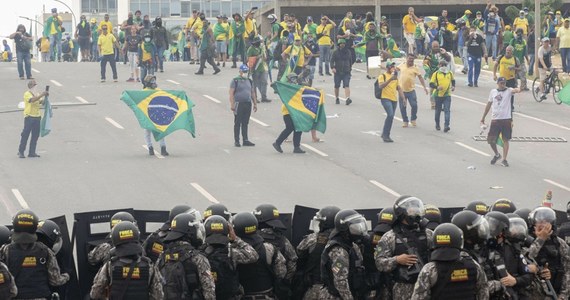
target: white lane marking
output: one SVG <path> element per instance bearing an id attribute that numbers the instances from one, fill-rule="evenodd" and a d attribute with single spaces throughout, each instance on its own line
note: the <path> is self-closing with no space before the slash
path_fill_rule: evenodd
<path id="1" fill-rule="evenodd" d="M 375 180 L 369 180 L 369 182 L 383 190 L 388 193 L 396 197 L 400 197 L 401 195 L 388 187 Z"/>
<path id="2" fill-rule="evenodd" d="M 455 142 L 455 144 L 456 144 L 467 149 L 484 156 L 488 157 L 492 156 L 491 155 L 474 148 L 463 143 L 459 142 Z"/>
<path id="3" fill-rule="evenodd" d="M 549 179 L 543 179 L 544 181 L 560 188 L 569 192 L 570 192 L 570 188 L 561 184 L 558 183 Z"/>
<path id="4" fill-rule="evenodd" d="M 173 80 L 168 79 L 165 81 L 167 81 L 174 84 L 179 85 L 180 85 L 180 83 Z"/>
<path id="5" fill-rule="evenodd" d="M 88 101 L 83 98 L 79 96 L 76 96 L 76 99 L 81 102 L 86 104 L 89 103 Z"/>
<path id="6" fill-rule="evenodd" d="M 199 192 L 208 200 L 213 203 L 219 204 L 220 202 L 208 192 L 202 187 L 197 183 L 191 183 L 192 187 L 193 187 Z"/>
<path id="7" fill-rule="evenodd" d="M 321 156 L 326 157 L 328 157 L 328 154 L 325 153 L 307 144 L 303 143 L 300 145 L 302 145 L 306 148 L 316 153 Z"/>
<path id="8" fill-rule="evenodd" d="M 22 195 L 18 189 L 11 189 L 12 192 L 20 204 L 22 208 L 27 209 L 29 209 L 29 207 L 28 203 L 27 203 Z"/>
<path id="9" fill-rule="evenodd" d="M 453 97 L 458 98 L 474 103 L 479 105 L 486 106 L 487 104 L 482 102 L 471 99 L 461 96 L 454 94 L 450 97 L 455 98 Z"/>
<path id="10" fill-rule="evenodd" d="M 336 99 L 336 96 L 332 94 L 327 94 L 327 96 L 332 97 L 334 99 Z M 346 101 L 346 98 L 343 98 L 339 96 L 339 100 L 344 101 Z"/>
<path id="11" fill-rule="evenodd" d="M 184 73 L 180 73 L 178 75 L 183 76 L 187 76 L 189 75 Z"/>
<path id="12" fill-rule="evenodd" d="M 219 104 L 220 102 L 221 104 L 221 101 L 215 98 L 208 95 L 203 95 L 204 97 L 214 102 Z"/>
<path id="13" fill-rule="evenodd" d="M 155 156 L 160 159 L 166 158 L 160 154 L 160 153 L 155 150 L 154 152 L 154 156 Z M 148 151 L 148 146 L 146 145 L 142 145 L 142 147 Z"/>
<path id="14" fill-rule="evenodd" d="M 38 73 L 42 73 L 40 71 L 34 68 L 32 68 L 32 71 Z"/>
<path id="15" fill-rule="evenodd" d="M 540 122 L 546 124 L 562 129 L 570 131 L 570 128 L 565 126 L 560 125 L 555 123 L 538 118 L 527 115 L 522 113 L 516 112 L 513 113 L 513 114 L 526 118 Z"/>
<path id="16" fill-rule="evenodd" d="M 250 117 L 250 121 L 251 120 L 256 123 L 264 127 L 269 127 L 269 125 L 257 119 L 256 118 Z"/>
<path id="17" fill-rule="evenodd" d="M 105 117 L 106 120 L 114 126 L 119 129 L 123 129 L 125 128 L 118 123 L 109 117 Z"/>
<path id="18" fill-rule="evenodd" d="M 59 87 L 64 86 L 62 84 L 57 81 L 54 80 L 50 80 L 53 84 Z"/>
<path id="19" fill-rule="evenodd" d="M 352 69 L 358 72 L 365 73 L 367 73 L 367 71 L 361 69 L 355 68 L 353 67 Z"/>
<path id="20" fill-rule="evenodd" d="M 397 121 L 403 122 L 403 119 L 402 119 L 398 117 L 394 116 L 394 119 L 399 120 Z M 387 113 L 383 113 L 383 115 L 387 116 Z"/>

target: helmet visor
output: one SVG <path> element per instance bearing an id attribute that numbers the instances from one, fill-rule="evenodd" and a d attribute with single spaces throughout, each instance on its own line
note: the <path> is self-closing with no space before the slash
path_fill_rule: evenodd
<path id="1" fill-rule="evenodd" d="M 471 226 L 467 226 L 467 229 L 470 230 L 474 228 L 476 228 L 477 233 L 477 237 L 481 240 L 485 240 L 489 238 L 490 234 L 489 224 L 487 220 L 483 216 L 479 216 L 476 220 Z"/>
<path id="2" fill-rule="evenodd" d="M 509 229 L 507 236 L 510 240 L 515 241 L 523 241 L 527 238 L 528 228 L 526 222 L 521 218 L 510 218 L 509 221 L 510 222 Z"/>
<path id="3" fill-rule="evenodd" d="M 405 209 L 406 211 L 407 216 L 414 217 L 418 217 L 423 218 L 425 214 L 425 208 L 422 201 L 414 197 L 409 197 L 411 198 L 406 199 L 399 203 L 399 206 Z"/>
<path id="4" fill-rule="evenodd" d="M 314 232 L 320 232 L 320 226 L 321 220 L 318 219 L 317 220 L 315 216 L 313 219 L 311 219 L 309 226 L 309 230 L 313 231 Z"/>
<path id="5" fill-rule="evenodd" d="M 490 237 L 497 237 L 505 228 L 504 229 L 504 224 L 502 223 L 498 220 L 492 217 L 486 216 L 485 217 L 489 225 L 489 231 Z"/>
<path id="6" fill-rule="evenodd" d="M 351 235 L 358 236 L 365 236 L 369 230 L 367 224 L 366 219 L 361 215 L 357 214 L 349 217 L 344 221 L 349 224 L 349 232 Z"/>
<path id="7" fill-rule="evenodd" d="M 61 237 L 58 237 L 54 244 L 53 245 L 52 249 L 54 253 L 55 254 L 59 254 L 57 253 L 61 250 L 63 242 Z"/>
<path id="8" fill-rule="evenodd" d="M 532 212 L 530 218 L 533 222 L 534 224 L 545 223 L 555 223 L 556 219 L 556 215 L 554 211 L 554 210 L 551 209 L 546 207 L 539 207 Z"/>

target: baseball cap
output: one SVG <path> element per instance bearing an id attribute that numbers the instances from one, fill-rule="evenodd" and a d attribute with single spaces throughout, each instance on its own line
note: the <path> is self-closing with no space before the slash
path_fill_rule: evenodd
<path id="1" fill-rule="evenodd" d="M 526 12 L 524 10 L 520 10 L 519 14 L 523 14 Z"/>
<path id="2" fill-rule="evenodd" d="M 550 39 L 547 37 L 545 37 L 540 40 L 543 42 L 550 42 Z"/>
<path id="3" fill-rule="evenodd" d="M 510 30 L 511 29 L 510 25 L 506 25 L 505 28 L 505 30 Z"/>
<path id="4" fill-rule="evenodd" d="M 346 44 L 346 40 L 344 39 L 339 39 L 337 43 L 340 45 L 341 44 Z"/>
<path id="5" fill-rule="evenodd" d="M 308 16 L 307 19 L 307 21 L 312 21 L 313 20 L 312 16 Z"/>
<path id="6" fill-rule="evenodd" d="M 563 21 L 566 22 L 570 22 L 570 18 L 567 18 Z"/>
<path id="7" fill-rule="evenodd" d="M 386 62 L 386 68 L 389 68 L 390 66 L 394 66 L 397 64 L 394 62 L 389 60 L 387 61 Z"/>
<path id="8" fill-rule="evenodd" d="M 561 14 L 561 11 L 556 11 L 556 14 Z"/>
<path id="9" fill-rule="evenodd" d="M 506 82 L 506 78 L 504 77 L 498 77 L 497 82 L 498 83 L 502 82 Z"/>
<path id="10" fill-rule="evenodd" d="M 482 15 L 481 11 L 477 11 L 476 14 L 477 15 Z"/>
<path id="11" fill-rule="evenodd" d="M 57 8 L 52 8 L 51 11 L 53 13 L 57 13 Z"/>
<path id="12" fill-rule="evenodd" d="M 300 36 L 296 34 L 294 37 L 294 40 L 297 41 L 301 41 L 301 37 Z"/>
<path id="13" fill-rule="evenodd" d="M 90 21 L 90 23 L 96 23 L 97 21 L 95 18 L 91 18 Z"/>
<path id="14" fill-rule="evenodd" d="M 465 14 L 471 14 L 473 13 L 469 10 L 465 10 Z"/>

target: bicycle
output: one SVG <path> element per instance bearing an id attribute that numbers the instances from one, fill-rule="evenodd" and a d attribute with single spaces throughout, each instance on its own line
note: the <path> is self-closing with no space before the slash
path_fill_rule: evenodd
<path id="1" fill-rule="evenodd" d="M 561 99 L 559 98 L 558 93 L 562 90 L 563 86 L 561 81 L 558 77 L 556 69 L 553 69 L 547 76 L 545 81 L 544 86 L 545 95 L 549 94 L 552 88 L 552 93 L 554 101 L 558 105 L 562 103 Z M 532 91 L 535 101 L 541 102 L 547 98 L 543 98 L 540 92 L 540 80 L 537 76 L 533 81 L 532 87 Z"/>

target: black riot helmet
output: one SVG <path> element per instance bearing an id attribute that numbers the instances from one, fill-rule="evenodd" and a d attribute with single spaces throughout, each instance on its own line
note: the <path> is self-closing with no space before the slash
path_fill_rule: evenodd
<path id="1" fill-rule="evenodd" d="M 197 218 L 195 214 L 185 213 L 181 213 L 174 217 L 170 225 L 170 230 L 164 240 L 166 242 L 177 240 L 186 237 L 189 241 L 203 240 L 203 233 L 200 229 L 200 219 Z"/>
<path id="2" fill-rule="evenodd" d="M 0 225 L 0 247 L 3 245 L 10 243 L 11 233 L 11 232 L 9 228 L 3 225 Z"/>
<path id="3" fill-rule="evenodd" d="M 214 215 L 210 217 L 205 221 L 205 232 L 206 236 L 205 241 L 208 244 L 216 244 L 227 245 L 229 241 L 228 235 L 230 231 L 229 226 L 230 226 L 228 222 L 223 216 Z"/>
<path id="4" fill-rule="evenodd" d="M 358 240 L 366 236 L 368 231 L 366 219 L 360 214 L 354 210 L 349 209 L 345 209 L 338 212 L 335 217 L 335 231 L 339 233 L 345 233 L 349 235 L 352 240 Z"/>
<path id="5" fill-rule="evenodd" d="M 273 205 L 269 204 L 263 204 L 258 206 L 257 206 L 253 212 L 258 221 L 260 228 L 268 227 L 276 229 L 283 229 L 281 230 L 287 229 L 283 223 L 279 218 L 279 212 L 277 208 Z"/>
<path id="6" fill-rule="evenodd" d="M 115 213 L 111 218 L 110 223 L 110 228 L 112 229 L 115 227 L 114 226 L 123 221 L 128 221 L 136 225 L 137 224 L 135 219 L 131 214 L 127 212 L 126 212 L 123 211 Z"/>
<path id="7" fill-rule="evenodd" d="M 570 220 L 570 200 L 567 204 L 567 219 Z"/>
<path id="8" fill-rule="evenodd" d="M 177 205 L 172 208 L 169 213 L 168 221 L 164 223 L 160 229 L 162 231 L 167 231 L 170 229 L 171 221 L 178 215 L 184 213 L 191 213 L 195 215 L 197 219 L 202 220 L 201 216 L 199 212 L 188 205 L 183 204 L 181 205 Z"/>
<path id="9" fill-rule="evenodd" d="M 391 230 L 396 218 L 395 219 L 394 211 L 393 207 L 387 207 L 383 209 L 378 213 L 378 223 L 373 229 L 374 232 L 382 235 Z"/>
<path id="10" fill-rule="evenodd" d="M 506 234 L 509 228 L 510 223 L 508 217 L 504 213 L 497 211 L 491 211 L 485 215 L 485 218 L 489 224 L 490 234 L 490 238 L 496 238 L 502 233 Z"/>
<path id="11" fill-rule="evenodd" d="M 206 220 L 212 216 L 220 216 L 224 218 L 225 220 L 229 222 L 231 217 L 231 214 L 225 205 L 221 204 L 217 203 L 219 204 L 214 204 L 207 207 L 204 212 L 203 216 L 205 221 Z"/>
<path id="12" fill-rule="evenodd" d="M 488 239 L 489 235 L 489 225 L 486 219 L 482 216 L 470 210 L 464 210 L 454 215 L 451 221 L 454 224 L 463 231 L 464 239 L 469 241 L 474 244 L 478 244 Z"/>
<path id="13" fill-rule="evenodd" d="M 38 223 L 39 221 L 37 215 L 32 211 L 28 209 L 24 209 L 17 212 L 14 216 L 12 220 L 13 230 L 16 234 L 21 232 L 26 233 L 35 234 L 37 229 Z"/>
<path id="14" fill-rule="evenodd" d="M 258 234 L 257 233 L 258 227 L 258 221 L 256 217 L 252 213 L 246 212 L 236 214 L 232 219 L 232 222 L 235 232 L 238 237 L 242 238 Z"/>
<path id="15" fill-rule="evenodd" d="M 432 238 L 434 250 L 431 254 L 431 260 L 440 261 L 454 261 L 458 260 L 460 256 L 460 252 L 463 247 L 464 240 L 462 231 L 459 227 L 454 224 L 450 223 L 444 223 L 437 226 L 434 231 Z"/>
<path id="16" fill-rule="evenodd" d="M 333 229 L 335 226 L 334 220 L 336 215 L 340 210 L 340 208 L 333 206 L 327 206 L 320 209 L 315 215 L 312 219 L 310 223 L 310 229 L 314 232 L 322 232 L 328 229 Z"/>
<path id="17" fill-rule="evenodd" d="M 395 201 L 394 208 L 394 212 L 396 217 L 396 221 L 401 223 L 402 221 L 406 220 L 407 226 L 414 227 L 418 227 L 425 214 L 425 208 L 423 202 L 418 198 L 411 196 L 401 196 Z"/>
<path id="18" fill-rule="evenodd" d="M 121 221 L 112 228 L 111 235 L 111 239 L 113 246 L 117 247 L 118 246 L 129 243 L 140 243 L 140 232 L 137 226 L 133 223 L 129 221 Z"/>
<path id="19" fill-rule="evenodd" d="M 521 218 L 517 216 L 518 217 L 509 217 L 509 229 L 506 235 L 507 240 L 513 243 L 523 242 L 527 239 L 528 235 L 528 227 L 526 221 Z"/>
<path id="20" fill-rule="evenodd" d="M 528 227 L 530 227 L 529 216 L 531 209 L 527 208 L 518 208 L 514 213 L 516 214 L 526 222 Z"/>
<path id="21" fill-rule="evenodd" d="M 464 209 L 464 210 L 468 210 L 476 213 L 480 215 L 484 215 L 488 212 L 488 208 L 486 204 L 482 201 L 480 201 L 476 200 L 469 203 Z"/>
<path id="22" fill-rule="evenodd" d="M 61 249 L 62 245 L 62 240 L 61 235 L 62 237 L 61 229 L 56 223 L 51 220 L 43 220 L 38 223 L 38 227 L 36 233 L 38 237 L 38 241 L 41 242 L 48 247 L 52 249 L 56 255 Z"/>
<path id="23" fill-rule="evenodd" d="M 553 226 L 553 230 L 555 230 L 554 228 L 556 224 L 556 214 L 554 210 L 548 207 L 538 207 L 536 208 L 530 212 L 529 217 L 530 225 L 535 226 L 540 223 L 549 223 Z"/>
<path id="24" fill-rule="evenodd" d="M 441 212 L 438 207 L 434 205 L 429 204 L 425 206 L 425 214 L 424 218 L 428 220 L 427 221 L 426 228 L 433 230 L 439 225 L 441 224 L 442 220 Z"/>
<path id="25" fill-rule="evenodd" d="M 491 207 L 490 206 L 490 211 L 498 211 L 506 214 L 507 213 L 512 213 L 516 211 L 516 207 L 512 201 L 508 199 L 504 198 L 495 201 Z"/>

